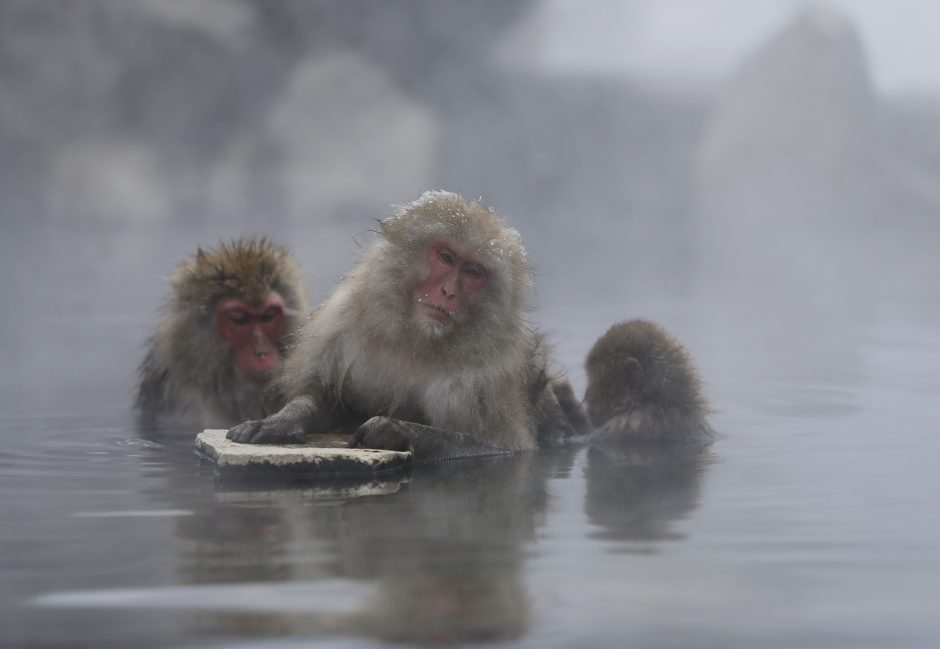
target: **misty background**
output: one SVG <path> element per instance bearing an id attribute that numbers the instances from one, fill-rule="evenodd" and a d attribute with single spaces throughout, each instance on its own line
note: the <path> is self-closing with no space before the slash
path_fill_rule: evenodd
<path id="1" fill-rule="evenodd" d="M 936 522 L 940 417 L 940 245 L 940 4 L 929 0 L 585 0 L 0 0 L 0 626 L 0 645 L 56 647 L 279 647 L 502 642 L 521 647 L 936 647 L 940 636 L 940 527 Z M 572 446 L 485 463 L 445 463 L 380 483 L 382 495 L 340 497 L 278 483 L 268 490 L 221 479 L 193 454 L 190 430 L 173 440 L 143 436 L 130 419 L 136 371 L 175 264 L 201 247 L 242 235 L 265 235 L 292 248 L 303 269 L 313 304 L 324 299 L 375 236 L 376 220 L 436 187 L 484 199 L 520 231 L 537 275 L 534 321 L 547 332 L 579 395 L 584 390 L 583 360 L 594 341 L 615 321 L 638 317 L 657 320 L 686 344 L 702 374 L 719 438 L 710 448 L 675 454 Z"/>
<path id="2" fill-rule="evenodd" d="M 482 198 L 520 231 L 537 274 L 537 323 L 549 333 L 578 392 L 584 392 L 583 360 L 592 342 L 616 321 L 636 317 L 657 319 L 685 343 L 701 368 L 721 429 L 741 425 L 751 412 L 838 416 L 853 414 L 870 395 L 937 389 L 940 341 L 936 336 L 940 154 L 940 79 L 936 74 L 940 10 L 932 2 L 641 1 L 571 3 L 558 0 L 344 2 L 239 0 L 0 0 L 0 269 L 2 276 L 0 407 L 4 415 L 128 413 L 136 370 L 174 265 L 200 247 L 241 235 L 265 235 L 292 248 L 303 268 L 314 304 L 324 299 L 374 235 L 375 220 L 433 187 Z M 872 341 L 891 341 L 889 359 Z M 885 384 L 884 363 L 897 369 Z"/>

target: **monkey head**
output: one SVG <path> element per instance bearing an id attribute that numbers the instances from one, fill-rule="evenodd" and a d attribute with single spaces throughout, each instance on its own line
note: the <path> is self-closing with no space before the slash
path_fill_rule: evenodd
<path id="1" fill-rule="evenodd" d="M 585 365 L 588 382 L 585 399 L 591 421 L 599 427 L 609 420 L 646 410 L 675 415 L 688 415 L 695 421 L 703 421 L 708 409 L 697 371 L 688 352 L 676 339 L 655 323 L 643 320 L 634 320 L 615 324 L 594 344 L 589 353 Z"/>
<path id="2" fill-rule="evenodd" d="M 417 201 L 398 209 L 393 216 L 381 222 L 383 240 L 375 251 L 382 261 L 369 267 L 381 267 L 385 276 L 374 281 L 383 290 L 375 298 L 388 300 L 388 313 L 394 313 L 415 332 L 427 338 L 444 340 L 469 327 L 489 331 L 518 330 L 531 286 L 531 279 L 525 252 L 516 231 L 506 226 L 502 218 L 478 202 L 466 202 L 459 195 L 441 191 L 425 192 Z"/>
<path id="3" fill-rule="evenodd" d="M 217 356 L 228 356 L 235 369 L 243 378 L 255 383 L 267 382 L 282 359 L 281 337 L 294 324 L 290 321 L 307 305 L 299 270 L 286 249 L 262 240 L 240 240 L 222 244 L 214 250 L 198 250 L 195 256 L 179 265 L 172 279 L 178 313 L 187 314 L 189 321 L 199 321 L 198 328 L 216 341 L 215 345 L 189 351 L 196 356 L 210 357 L 214 346 Z"/>

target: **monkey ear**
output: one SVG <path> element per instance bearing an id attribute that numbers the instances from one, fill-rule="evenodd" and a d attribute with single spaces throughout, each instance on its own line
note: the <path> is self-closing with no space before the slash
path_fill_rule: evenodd
<path id="1" fill-rule="evenodd" d="M 207 263 L 207 255 L 204 250 L 200 247 L 198 247 L 196 253 L 195 258 L 197 265 L 203 265 Z"/>
<path id="2" fill-rule="evenodd" d="M 640 385 L 643 378 L 643 367 L 637 358 L 631 356 L 624 359 L 624 362 L 622 367 L 623 375 L 628 385 Z"/>

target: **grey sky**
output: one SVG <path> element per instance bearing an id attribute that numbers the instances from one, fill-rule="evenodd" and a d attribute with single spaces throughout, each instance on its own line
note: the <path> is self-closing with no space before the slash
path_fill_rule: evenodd
<path id="1" fill-rule="evenodd" d="M 940 74 L 935 63 L 940 59 L 940 4 L 932 0 L 757 0 L 588 0 L 576 3 L 569 0 L 546 0 L 534 22 L 542 32 L 527 41 L 528 55 L 534 64 L 575 71 L 598 70 L 625 73 L 680 84 L 709 82 L 724 76 L 751 50 L 805 6 L 830 7 L 852 16 L 864 41 L 877 87 L 886 94 L 928 94 L 940 97 Z"/>

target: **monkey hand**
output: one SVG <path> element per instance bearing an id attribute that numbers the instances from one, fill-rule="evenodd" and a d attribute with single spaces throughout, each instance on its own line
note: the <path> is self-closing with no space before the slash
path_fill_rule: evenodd
<path id="1" fill-rule="evenodd" d="M 262 420 L 253 420 L 244 422 L 230 429 L 226 436 L 229 440 L 240 443 L 263 444 L 302 444 L 305 440 L 304 428 L 300 423 L 285 419 L 272 416 Z"/>
<path id="2" fill-rule="evenodd" d="M 411 437 L 408 433 L 406 423 L 392 418 L 381 416 L 374 416 L 361 425 L 353 434 L 347 445 L 348 448 L 366 448 L 396 451 L 413 451 L 413 445 Z"/>
<path id="3" fill-rule="evenodd" d="M 513 451 L 478 441 L 470 435 L 382 416 L 374 416 L 358 428 L 347 445 L 350 448 L 367 448 L 398 451 L 409 451 L 413 453 L 415 463 L 482 456 L 503 455 Z"/>

